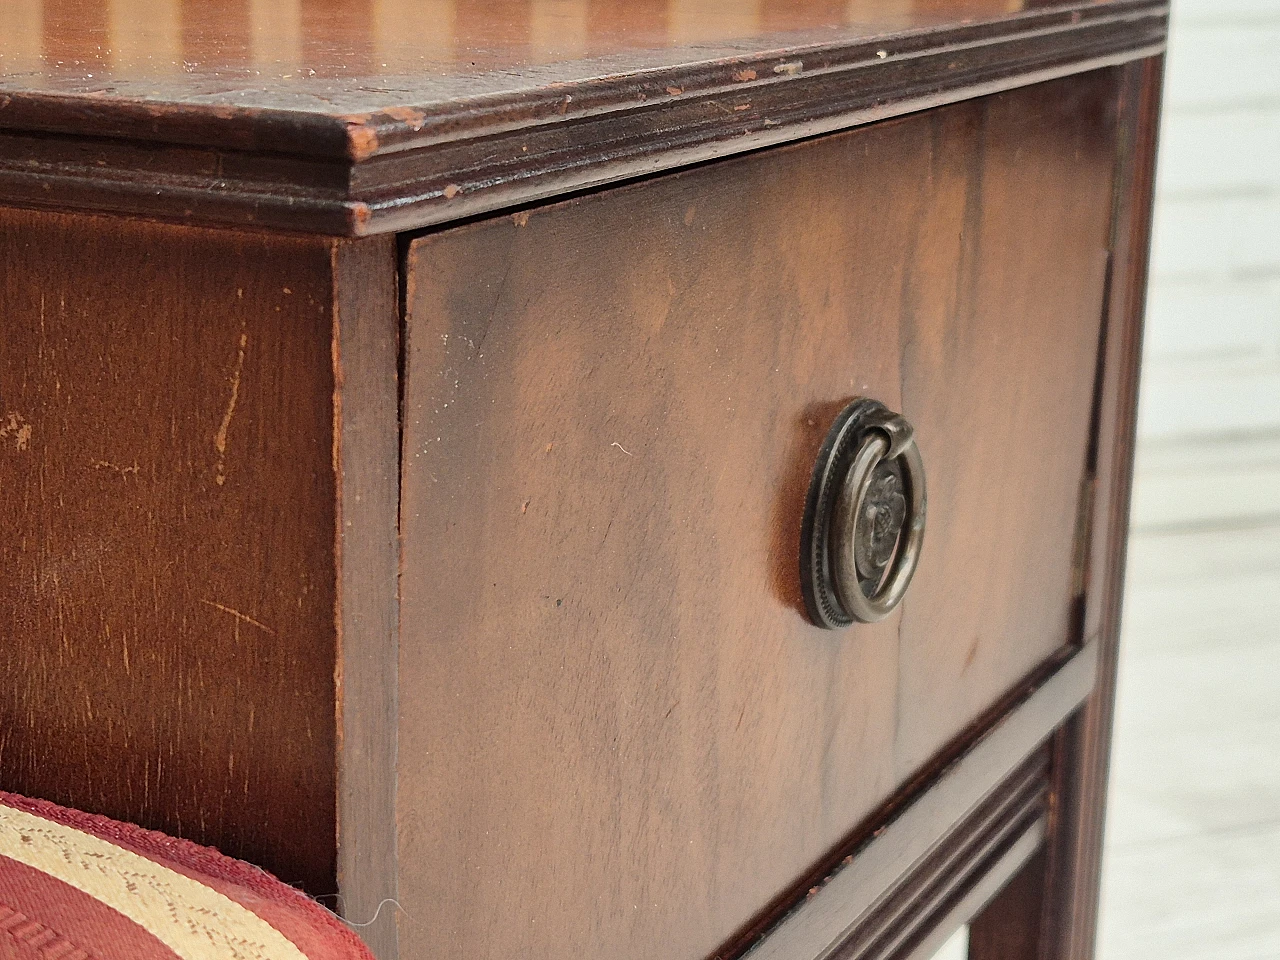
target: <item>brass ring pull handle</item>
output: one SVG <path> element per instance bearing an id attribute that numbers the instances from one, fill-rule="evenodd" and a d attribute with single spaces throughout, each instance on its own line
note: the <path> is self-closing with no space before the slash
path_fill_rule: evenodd
<path id="1" fill-rule="evenodd" d="M 920 555 L 926 521 L 926 496 L 923 464 L 910 423 L 875 400 L 857 399 L 838 415 L 820 452 L 809 491 L 801 541 L 801 582 L 807 609 L 814 623 L 833 630 L 857 621 L 871 623 L 884 619 L 899 604 L 913 577 Z"/>

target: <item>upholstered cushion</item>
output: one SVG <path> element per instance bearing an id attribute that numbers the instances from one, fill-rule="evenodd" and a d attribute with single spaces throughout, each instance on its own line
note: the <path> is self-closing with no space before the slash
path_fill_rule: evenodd
<path id="1" fill-rule="evenodd" d="M 221 855 L 214 850 L 131 825 L 0 792 L 0 960 L 361 960 L 373 960 L 357 936 L 325 908 L 256 867 Z"/>

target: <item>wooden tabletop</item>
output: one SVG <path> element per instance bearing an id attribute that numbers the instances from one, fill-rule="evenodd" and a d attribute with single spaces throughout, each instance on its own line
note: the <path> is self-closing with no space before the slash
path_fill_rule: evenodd
<path id="1" fill-rule="evenodd" d="M 532 0 L 6 0 L 0 27 L 0 202 L 148 215 L 202 223 L 249 224 L 349 235 L 411 229 L 1161 52 L 1168 15 L 1162 0 Z"/>

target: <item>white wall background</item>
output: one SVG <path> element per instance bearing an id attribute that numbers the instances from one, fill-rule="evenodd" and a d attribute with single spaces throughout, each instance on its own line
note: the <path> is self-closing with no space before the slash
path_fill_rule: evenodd
<path id="1" fill-rule="evenodd" d="M 1144 371 L 1139 431 L 1144 441 L 1252 433 L 1280 433 L 1280 0 L 1173 0 L 1173 18 L 1162 123 Z"/>
<path id="2" fill-rule="evenodd" d="M 1280 633 L 1280 288 L 1280 0 L 1175 0 L 1162 134 L 1140 429 L 1103 871 L 1100 960 L 1259 960 L 1280 957 Z"/>

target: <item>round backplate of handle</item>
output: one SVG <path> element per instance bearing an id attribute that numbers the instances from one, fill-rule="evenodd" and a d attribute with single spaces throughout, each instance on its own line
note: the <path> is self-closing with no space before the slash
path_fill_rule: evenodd
<path id="1" fill-rule="evenodd" d="M 834 630 L 856 622 L 876 622 L 888 616 L 906 592 L 919 560 L 926 520 L 926 498 L 924 468 L 910 423 L 877 401 L 859 397 L 838 415 L 819 453 L 809 491 L 802 531 L 800 566 L 801 582 L 808 613 L 815 624 Z"/>

